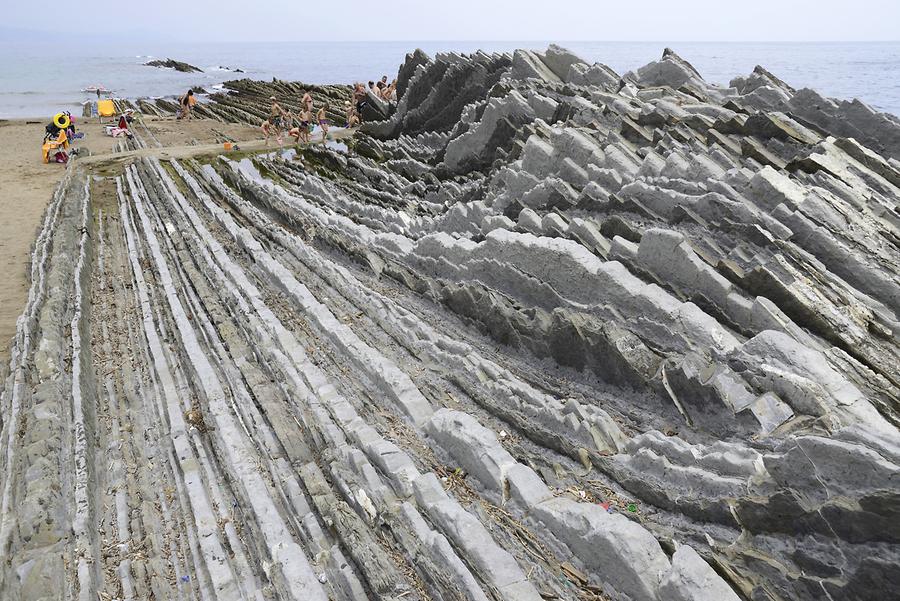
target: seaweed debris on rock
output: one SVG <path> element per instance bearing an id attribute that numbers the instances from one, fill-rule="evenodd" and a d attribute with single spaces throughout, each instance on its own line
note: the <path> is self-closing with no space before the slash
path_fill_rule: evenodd
<path id="1" fill-rule="evenodd" d="M 315 145 L 298 149 L 296 161 L 272 152 L 175 160 L 144 155 L 96 178 L 75 160 L 50 205 L 34 251 L 32 294 L 17 333 L 2 398 L 0 597 L 38 599 L 50 589 L 85 598 L 349 599 L 726 601 L 749 600 L 885 599 L 900 583 L 900 318 L 900 120 L 857 101 L 838 101 L 790 86 L 761 67 L 725 87 L 708 84 L 691 64 L 667 48 L 659 60 L 625 75 L 552 45 L 546 52 L 410 54 L 399 72 L 398 102 L 376 107 L 383 118 L 364 123 L 349 154 Z M 304 84 L 241 80 L 199 108 L 209 118 L 257 124 L 271 95 L 297 101 Z M 313 94 L 343 101 L 350 89 L 325 85 Z"/>

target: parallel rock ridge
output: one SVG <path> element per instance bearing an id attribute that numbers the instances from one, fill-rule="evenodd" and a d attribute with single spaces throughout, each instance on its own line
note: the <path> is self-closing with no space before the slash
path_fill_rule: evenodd
<path id="1" fill-rule="evenodd" d="M 397 104 L 379 106 L 345 153 L 319 145 L 300 150 L 293 161 L 271 154 L 180 161 L 143 158 L 115 173 L 92 178 L 74 161 L 49 207 L 33 256 L 31 290 L 0 399 L 0 596 L 4 599 L 343 599 L 724 601 L 892 598 L 900 582 L 900 214 L 900 121 L 858 102 L 835 101 L 792 87 L 761 67 L 725 88 L 713 86 L 671 49 L 655 62 L 623 76 L 552 45 L 545 53 L 409 55 L 399 72 Z M 215 119 L 255 122 L 272 88 L 296 95 L 302 84 L 242 82 L 201 109 Z M 325 87 L 319 93 L 340 100 L 347 88 Z M 139 129 L 131 146 L 146 146 Z"/>

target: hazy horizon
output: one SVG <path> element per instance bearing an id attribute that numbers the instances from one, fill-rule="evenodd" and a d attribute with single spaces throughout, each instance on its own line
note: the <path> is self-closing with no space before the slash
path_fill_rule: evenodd
<path id="1" fill-rule="evenodd" d="M 181 42 L 313 42 L 520 41 L 689 42 L 694 43 L 843 42 L 854 43 L 899 41 L 896 25 L 900 20 L 900 3 L 883 0 L 859 0 L 853 4 L 834 0 L 801 0 L 790 3 L 779 0 L 761 0 L 735 8 L 715 0 L 700 0 L 676 5 L 666 0 L 644 0 L 638 11 L 629 3 L 608 4 L 589 0 L 561 0 L 550 4 L 533 0 L 520 0 L 514 4 L 464 0 L 443 4 L 424 4 L 407 0 L 392 0 L 378 4 L 356 0 L 344 0 L 336 11 L 277 0 L 258 0 L 251 6 L 225 10 L 213 0 L 196 0 L 190 3 L 157 0 L 152 11 L 141 12 L 138 18 L 126 19 L 118 33 L 110 32 L 109 21 L 99 21 L 88 10 L 66 13 L 66 34 L 81 38 L 128 39 Z M 32 3 L 18 3 L 5 8 L 3 36 L 15 38 L 15 30 L 21 30 L 25 42 L 29 32 L 55 31 L 55 27 L 46 27 L 47 7 Z"/>

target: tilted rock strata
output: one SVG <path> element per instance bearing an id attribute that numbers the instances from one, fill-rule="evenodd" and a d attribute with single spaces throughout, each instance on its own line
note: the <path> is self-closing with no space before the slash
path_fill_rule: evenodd
<path id="1" fill-rule="evenodd" d="M 553 45 L 544 53 L 409 55 L 399 74 L 400 99 L 384 121 L 365 124 L 348 154 L 311 146 L 290 160 L 266 154 L 204 161 L 142 159 L 117 175 L 91 180 L 73 163 L 51 204 L 33 256 L 33 289 L 19 329 L 2 398 L 2 501 L 0 590 L 6 599 L 33 599 L 57 589 L 67 598 L 190 598 L 574 600 L 883 599 L 900 569 L 898 405 L 898 165 L 892 150 L 896 119 L 829 100 L 822 113 L 803 112 L 809 92 L 795 90 L 760 67 L 728 89 L 708 85 L 692 65 L 668 49 L 661 60 L 622 76 Z M 246 82 L 202 109 L 229 121 L 256 119 L 274 85 L 296 97 L 296 84 Z M 138 130 L 133 146 L 150 144 Z"/>

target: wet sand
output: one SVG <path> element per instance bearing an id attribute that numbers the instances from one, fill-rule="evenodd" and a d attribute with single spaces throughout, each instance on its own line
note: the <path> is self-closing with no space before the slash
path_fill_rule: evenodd
<path id="1" fill-rule="evenodd" d="M 32 246 L 47 203 L 66 169 L 65 164 L 42 164 L 40 150 L 45 126 L 49 118 L 34 119 L 0 120 L 0 284 L 0 362 L 7 362 L 9 355 L 9 343 L 15 332 L 16 321 L 24 306 L 30 284 L 28 272 Z M 205 120 L 181 122 L 170 119 L 146 118 L 144 122 L 149 131 L 164 146 L 210 145 L 220 140 L 223 135 L 241 141 L 258 139 L 262 136 L 257 128 Z M 95 120 L 78 119 L 76 127 L 87 135 L 75 147 L 90 150 L 91 160 L 110 154 L 119 141 L 105 135 L 103 126 Z M 144 138 L 148 138 L 143 130 L 138 130 Z"/>

